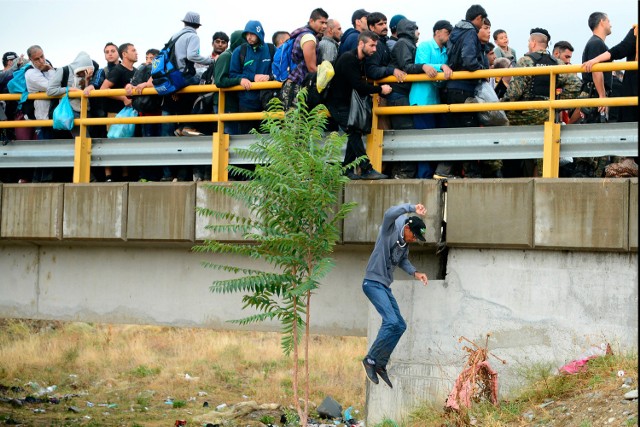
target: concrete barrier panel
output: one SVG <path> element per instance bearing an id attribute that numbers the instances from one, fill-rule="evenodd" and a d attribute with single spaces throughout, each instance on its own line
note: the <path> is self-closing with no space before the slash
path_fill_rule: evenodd
<path id="1" fill-rule="evenodd" d="M 354 202 L 358 204 L 344 220 L 343 239 L 345 243 L 366 243 L 375 242 L 377 237 L 384 213 L 390 207 L 402 203 L 421 203 L 427 208 L 427 215 L 424 219 L 427 229 L 425 236 L 427 244 L 435 245 L 440 239 L 441 229 L 442 209 L 440 198 L 440 183 L 434 180 L 383 180 L 379 181 L 353 182 L 346 185 L 344 198 L 345 202 Z"/>
<path id="2" fill-rule="evenodd" d="M 19 317 L 37 318 L 38 312 L 38 296 L 39 291 L 38 282 L 40 278 L 39 249 L 36 245 L 24 242 L 13 242 L 7 245 L 0 245 L 0 317 L 5 318 Z"/>
<path id="3" fill-rule="evenodd" d="M 198 208 L 205 208 L 222 212 L 228 212 L 241 217 L 248 217 L 250 213 L 249 209 L 241 202 L 207 187 L 211 185 L 226 187 L 237 185 L 242 185 L 242 183 L 209 183 L 201 182 L 197 184 L 196 197 L 196 203 Z M 205 228 L 209 225 L 232 224 L 232 221 L 217 219 L 212 216 L 206 216 L 196 212 L 196 222 L 195 237 L 197 241 L 202 241 L 206 239 L 214 239 L 222 241 L 238 241 L 242 240 L 242 233 L 238 232 L 214 232 Z"/>
<path id="4" fill-rule="evenodd" d="M 65 239 L 76 239 L 125 240 L 127 227 L 127 201 L 128 185 L 124 183 L 99 183 L 89 184 L 65 184 L 64 199 L 63 235 Z"/>
<path id="5" fill-rule="evenodd" d="M 638 178 L 631 178 L 629 184 L 629 250 L 637 252 L 638 250 Z"/>
<path id="6" fill-rule="evenodd" d="M 2 212 L 1 237 L 8 239 L 58 240 L 62 238 L 63 198 L 64 184 L 5 184 L 2 193 Z"/>
<path id="7" fill-rule="evenodd" d="M 535 226 L 534 243 L 537 248 L 600 250 L 614 250 L 627 251 L 629 235 L 629 181 L 624 179 L 601 179 L 569 178 L 568 179 L 536 180 L 534 186 L 534 222 Z"/>
<path id="8" fill-rule="evenodd" d="M 195 193 L 196 183 L 129 183 L 127 234 L 127 240 L 183 241 L 194 242 L 195 228 Z"/>
<path id="9" fill-rule="evenodd" d="M 448 182 L 446 215 L 447 227 L 447 245 L 454 246 L 498 247 L 530 248 L 533 244 L 533 178 L 503 180 L 499 179 L 465 180 L 452 180 Z"/>

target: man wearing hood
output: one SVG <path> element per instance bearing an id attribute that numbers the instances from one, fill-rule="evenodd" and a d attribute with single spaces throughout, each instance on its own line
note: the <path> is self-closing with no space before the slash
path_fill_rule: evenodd
<path id="1" fill-rule="evenodd" d="M 214 79 L 215 83 L 218 88 L 227 88 L 239 85 L 242 79 L 241 77 L 230 77 L 230 65 L 232 57 L 232 53 L 243 43 L 242 30 L 235 30 L 230 37 L 230 48 L 222 53 L 217 59 L 214 66 Z M 239 111 L 238 98 L 238 91 L 225 92 L 225 113 L 233 113 Z M 230 135 L 235 135 L 239 134 L 239 122 L 224 122 L 224 132 Z M 218 113 L 218 106 L 219 96 L 216 92 L 214 95 L 214 113 Z"/>
<path id="2" fill-rule="evenodd" d="M 49 81 L 48 86 L 46 91 L 48 96 L 60 96 L 65 94 L 68 88 L 69 92 L 79 91 L 83 91 L 90 83 L 94 73 L 96 71 L 97 65 L 89 56 L 86 52 L 80 52 L 72 62 L 68 66 L 68 77 L 67 81 L 62 82 L 64 71 L 64 67 L 57 68 L 55 73 Z M 76 117 L 79 117 L 81 98 L 70 98 L 70 103 L 75 113 L 77 113 Z M 76 126 L 73 130 L 77 131 Z"/>
<path id="3" fill-rule="evenodd" d="M 447 65 L 454 71 L 474 71 L 489 68 L 484 59 L 484 50 L 478 37 L 478 32 L 487 16 L 486 10 L 480 5 L 472 5 L 467 11 L 464 19 L 457 23 L 454 27 L 447 43 L 448 58 Z M 443 104 L 458 104 L 465 103 L 466 99 L 475 96 L 474 92 L 479 80 L 475 79 L 466 79 L 462 80 L 447 80 L 441 96 Z M 476 112 L 465 112 L 463 113 L 448 113 L 445 118 L 445 126 L 450 128 L 457 127 L 475 127 L 480 125 Z M 452 162 L 439 162 L 433 178 L 442 178 L 453 177 L 459 173 Z"/>
<path id="4" fill-rule="evenodd" d="M 258 112 L 263 111 L 262 103 L 260 97 L 260 91 L 255 90 L 251 91 L 251 82 L 268 82 L 271 78 L 272 57 L 271 50 L 264 41 L 265 32 L 260 21 L 254 20 L 250 20 L 246 25 L 241 37 L 246 41 L 247 47 L 242 46 L 234 50 L 231 59 L 229 74 L 230 78 L 240 78 L 240 85 L 246 90 L 238 94 L 239 112 Z M 259 122 L 253 121 L 244 121 L 240 123 L 240 129 L 241 133 L 247 133 L 253 128 L 259 127 Z"/>

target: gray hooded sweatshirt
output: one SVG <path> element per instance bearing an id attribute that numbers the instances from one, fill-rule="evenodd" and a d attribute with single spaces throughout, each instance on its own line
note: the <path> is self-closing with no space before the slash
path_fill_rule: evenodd
<path id="1" fill-rule="evenodd" d="M 367 266 L 365 275 L 365 279 L 375 281 L 389 287 L 393 281 L 393 273 L 397 265 L 408 274 L 413 277 L 417 269 L 412 265 L 408 259 L 409 248 L 407 243 L 403 239 L 403 235 L 402 231 L 404 227 L 407 213 L 415 212 L 416 208 L 414 204 L 405 203 L 390 208 L 385 212 L 378 236 Z"/>
<path id="2" fill-rule="evenodd" d="M 63 72 L 63 67 L 57 68 L 53 76 L 49 81 L 47 92 L 47 96 L 58 96 L 66 94 L 66 88 L 76 88 L 80 89 L 79 85 L 81 78 L 76 75 L 76 73 L 87 70 L 93 69 L 93 63 L 87 52 L 80 52 L 69 66 L 69 76 L 67 82 L 62 82 Z M 74 111 L 79 112 L 81 100 L 80 98 L 70 98 L 71 105 Z"/>

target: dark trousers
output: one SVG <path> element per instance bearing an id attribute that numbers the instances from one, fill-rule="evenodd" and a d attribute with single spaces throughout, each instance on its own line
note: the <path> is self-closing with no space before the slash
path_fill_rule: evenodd
<path id="1" fill-rule="evenodd" d="M 349 129 L 347 125 L 349 114 L 349 108 L 341 106 L 337 107 L 333 106 L 328 106 L 332 118 L 347 135 L 348 138 L 343 166 L 349 164 L 360 157 L 365 156 L 365 160 L 359 164 L 362 172 L 366 172 L 372 169 L 372 167 L 368 159 L 364 143 L 362 138 L 363 136 L 362 132 Z"/>

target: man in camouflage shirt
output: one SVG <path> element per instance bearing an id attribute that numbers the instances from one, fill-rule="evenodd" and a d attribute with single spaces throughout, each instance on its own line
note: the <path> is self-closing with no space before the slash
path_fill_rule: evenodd
<path id="1" fill-rule="evenodd" d="M 539 76 L 514 76 L 509 85 L 503 101 L 526 101 L 549 100 L 549 93 L 550 79 L 548 75 Z M 528 43 L 529 51 L 517 61 L 517 67 L 530 67 L 541 66 L 564 65 L 561 61 L 549 54 L 547 50 L 550 37 L 547 31 L 541 28 L 533 28 Z M 510 125 L 539 125 L 548 120 L 549 113 L 547 109 L 533 110 L 506 111 Z M 576 98 L 580 92 L 582 83 L 575 74 L 556 74 L 556 89 L 563 89 L 557 99 L 567 99 Z"/>
<path id="2" fill-rule="evenodd" d="M 514 76 L 509 85 L 506 94 L 501 101 L 527 101 L 548 100 L 550 92 L 550 75 L 540 75 L 538 76 Z M 529 51 L 517 61 L 517 67 L 528 67 L 562 65 L 561 61 L 549 54 L 548 47 L 550 36 L 546 29 L 538 28 L 533 28 L 530 33 L 528 44 Z M 549 116 L 548 109 L 537 109 L 533 110 L 522 110 L 506 111 L 510 125 L 540 125 L 547 121 Z M 556 90 L 561 89 L 561 93 L 556 97 L 560 99 L 568 99 L 575 98 L 579 95 L 582 83 L 576 74 L 556 74 Z M 532 160 L 522 160 L 522 176 L 540 176 L 537 172 L 541 172 L 541 162 L 536 162 Z"/>

